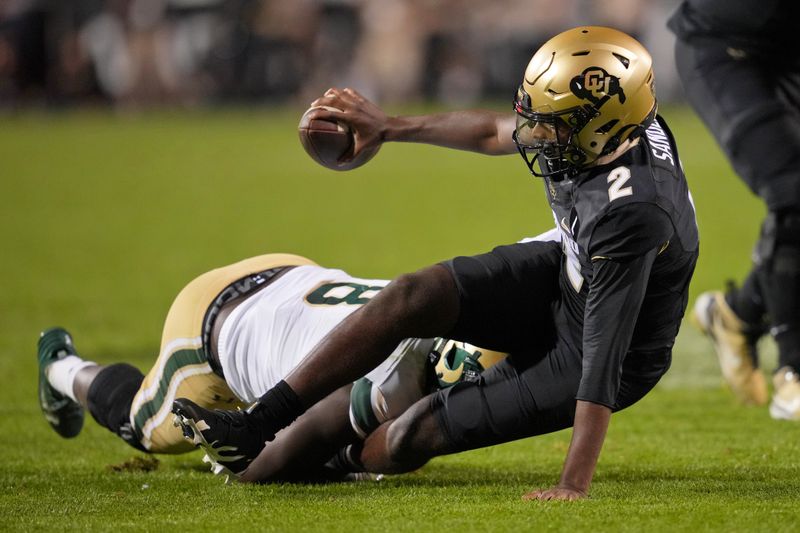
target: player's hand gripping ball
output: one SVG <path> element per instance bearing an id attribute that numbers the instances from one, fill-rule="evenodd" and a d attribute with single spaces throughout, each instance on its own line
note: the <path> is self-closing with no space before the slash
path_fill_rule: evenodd
<path id="1" fill-rule="evenodd" d="M 303 115 L 298 126 L 298 133 L 302 146 L 311 158 L 321 165 L 333 170 L 342 171 L 354 169 L 366 163 L 378 152 L 380 145 L 370 149 L 362 150 L 357 156 L 353 156 L 356 145 L 356 136 L 346 123 L 322 119 L 312 119 L 308 116 L 319 107 L 311 107 Z M 335 111 L 341 110 L 328 107 L 322 108 Z"/>

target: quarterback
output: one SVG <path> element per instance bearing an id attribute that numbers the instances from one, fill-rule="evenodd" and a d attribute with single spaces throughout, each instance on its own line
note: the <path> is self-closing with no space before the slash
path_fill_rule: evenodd
<path id="1" fill-rule="evenodd" d="M 524 498 L 573 500 L 587 496 L 612 412 L 631 406 L 651 390 L 670 366 L 672 349 L 687 302 L 688 288 L 698 255 L 699 243 L 694 210 L 673 137 L 664 119 L 657 115 L 651 57 L 642 45 L 628 35 L 607 27 L 578 27 L 555 36 L 534 53 L 515 96 L 513 114 L 467 111 L 411 117 L 391 117 L 351 89 L 331 89 L 313 104 L 342 110 L 319 109 L 317 117 L 347 122 L 356 132 L 357 152 L 388 141 L 419 142 L 489 154 L 521 154 L 529 171 L 541 179 L 561 239 L 518 243 L 472 257 L 459 257 L 397 278 L 320 342 L 298 366 L 261 397 L 253 410 L 223 416 L 211 411 L 196 411 L 195 423 L 203 423 L 205 440 L 246 452 L 267 440 L 328 394 L 379 364 L 384 354 L 404 338 L 446 336 L 509 353 L 509 357 L 483 373 L 478 381 L 464 382 L 421 398 L 398 418 L 383 424 L 360 445 L 351 447 L 352 468 L 385 473 L 409 471 L 433 457 L 573 427 L 572 439 L 559 482 L 553 488 L 532 490 Z"/>
<path id="2" fill-rule="evenodd" d="M 388 283 L 384 280 L 354 278 L 340 270 L 320 267 L 304 257 L 287 254 L 271 254 L 252 258 L 205 273 L 188 284 L 177 296 L 166 318 L 158 360 L 146 376 L 130 364 L 97 365 L 78 356 L 71 335 L 61 327 L 48 330 L 40 336 L 38 348 L 40 405 L 45 416 L 55 430 L 66 439 L 77 435 L 82 427 L 86 407 L 97 422 L 139 450 L 154 453 L 180 453 L 194 449 L 195 442 L 187 442 L 182 430 L 192 432 L 173 423 L 171 408 L 176 397 L 185 397 L 206 408 L 242 408 L 256 400 L 288 373 L 335 326 L 370 299 Z M 268 461 L 244 477 L 249 480 L 331 477 L 339 474 L 322 466 L 344 445 L 362 438 L 386 420 L 393 418 L 434 388 L 457 381 L 463 368 L 476 372 L 503 355 L 442 339 L 402 339 L 377 368 L 354 383 L 337 390 L 271 444 Z M 216 463 L 218 472 L 241 476 L 253 457 L 232 459 L 223 452 L 208 458 Z"/>

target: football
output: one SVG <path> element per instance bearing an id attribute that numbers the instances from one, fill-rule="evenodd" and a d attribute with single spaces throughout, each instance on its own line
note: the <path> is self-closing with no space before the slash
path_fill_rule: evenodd
<path id="1" fill-rule="evenodd" d="M 358 167 L 369 161 L 377 152 L 379 147 L 372 150 L 363 151 L 355 158 L 351 160 L 356 142 L 356 137 L 347 125 L 341 122 L 317 119 L 312 119 L 308 116 L 319 107 L 311 107 L 301 117 L 298 127 L 298 132 L 301 144 L 310 157 L 319 164 L 327 168 L 338 171 L 350 170 Z M 334 107 L 326 109 L 336 110 Z"/>

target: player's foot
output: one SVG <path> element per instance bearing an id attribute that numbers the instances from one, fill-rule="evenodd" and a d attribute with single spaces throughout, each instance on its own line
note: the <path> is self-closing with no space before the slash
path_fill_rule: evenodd
<path id="1" fill-rule="evenodd" d="M 71 438 L 77 436 L 82 428 L 84 417 L 84 410 L 77 402 L 57 391 L 50 383 L 47 378 L 46 371 L 47 367 L 54 362 L 70 355 L 77 355 L 70 334 L 62 328 L 51 328 L 41 333 L 38 343 L 38 349 L 39 383 L 38 388 L 39 402 L 44 416 L 56 432 L 64 438 Z"/>
<path id="2" fill-rule="evenodd" d="M 274 434 L 266 434 L 254 418 L 245 411 L 221 410 L 217 409 L 213 410 L 206 409 L 185 398 L 179 398 L 174 401 L 172 411 L 175 415 L 174 423 L 182 429 L 185 438 L 206 452 L 203 462 L 211 464 L 213 474 L 224 474 L 228 476 L 228 481 L 239 478 L 252 460 L 256 458 L 265 445 L 265 441 L 274 439 Z"/>
<path id="3" fill-rule="evenodd" d="M 767 404 L 768 394 L 766 380 L 756 365 L 756 352 L 755 341 L 746 334 L 745 325 L 735 314 L 726 301 L 723 292 L 712 291 L 701 294 L 695 302 L 692 312 L 692 320 L 699 329 L 710 338 L 714 346 L 719 362 L 723 377 L 738 399 L 744 404 L 763 405 Z"/>
<path id="4" fill-rule="evenodd" d="M 769 409 L 771 417 L 775 419 L 791 420 L 796 421 L 800 420 L 800 375 L 790 367 L 786 366 L 778 370 L 773 376 L 774 392 L 772 400 Z"/>

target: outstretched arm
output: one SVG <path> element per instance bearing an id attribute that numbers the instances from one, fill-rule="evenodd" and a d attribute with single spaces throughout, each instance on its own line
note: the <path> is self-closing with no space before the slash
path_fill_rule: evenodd
<path id="1" fill-rule="evenodd" d="M 334 120 L 346 123 L 356 132 L 355 157 L 363 150 L 388 141 L 423 143 L 493 155 L 502 155 L 516 153 L 516 147 L 512 140 L 512 134 L 515 128 L 515 118 L 513 113 L 501 113 L 485 110 L 467 110 L 416 116 L 387 116 L 380 108 L 353 89 L 341 89 L 331 88 L 320 98 L 312 102 L 312 106 L 325 106 L 342 110 L 319 109 L 309 118 Z"/>

